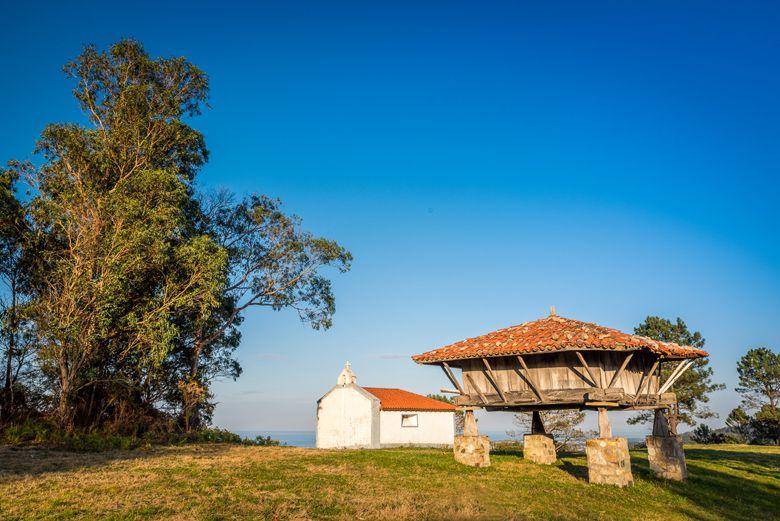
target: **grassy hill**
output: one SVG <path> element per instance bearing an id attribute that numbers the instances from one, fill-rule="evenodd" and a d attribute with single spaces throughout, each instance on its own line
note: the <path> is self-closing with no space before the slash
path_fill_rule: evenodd
<path id="1" fill-rule="evenodd" d="M 307 449 L 221 445 L 198 445 L 137 451 L 88 454 L 0 447 L 0 519 L 144 519 L 148 518 L 203 519 L 538 519 L 636 519 L 651 520 L 780 519 L 780 448 L 733 445 L 686 447 L 690 477 L 687 483 L 667 482 L 651 478 L 644 450 L 631 452 L 636 486 L 627 490 L 587 484 L 584 455 L 563 455 L 555 466 L 547 467 L 527 463 L 515 453 L 493 454 L 493 466 L 486 469 L 466 468 L 455 463 L 449 450 L 400 449 L 369 451 L 322 451 Z"/>

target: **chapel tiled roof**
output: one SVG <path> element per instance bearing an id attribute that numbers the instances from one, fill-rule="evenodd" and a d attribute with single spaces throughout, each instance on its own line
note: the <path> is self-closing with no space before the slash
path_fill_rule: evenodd
<path id="1" fill-rule="evenodd" d="M 455 406 L 447 403 L 403 390 L 400 389 L 390 388 L 361 387 L 366 391 L 378 398 L 380 401 L 380 406 L 382 410 L 391 411 L 435 411 L 448 412 L 457 410 Z"/>
<path id="2" fill-rule="evenodd" d="M 706 351 L 668 342 L 662 342 L 646 337 L 624 333 L 618 330 L 594 324 L 566 318 L 551 314 L 549 317 L 498 330 L 481 336 L 464 340 L 411 357 L 416 362 L 422 364 L 486 357 L 507 356 L 529 353 L 584 349 L 623 351 L 641 349 L 660 355 L 664 358 L 696 358 L 709 356 Z"/>

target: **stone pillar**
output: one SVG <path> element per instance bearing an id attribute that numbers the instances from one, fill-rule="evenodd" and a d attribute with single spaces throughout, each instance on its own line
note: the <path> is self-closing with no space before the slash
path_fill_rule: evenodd
<path id="1" fill-rule="evenodd" d="M 455 460 L 462 464 L 475 467 L 486 467 L 490 466 L 490 444 L 488 436 L 479 436 L 476 420 L 474 417 L 473 410 L 469 409 L 464 411 L 464 435 L 460 436 L 455 436 L 453 448 Z"/>
<path id="2" fill-rule="evenodd" d="M 589 483 L 614 485 L 622 487 L 634 485 L 628 448 L 627 438 L 596 438 L 587 440 L 586 449 Z"/>
<path id="3" fill-rule="evenodd" d="M 523 455 L 524 459 L 541 464 L 552 464 L 556 462 L 556 453 L 554 441 L 552 436 L 547 434 L 525 434 L 523 440 Z"/>
<path id="4" fill-rule="evenodd" d="M 524 459 L 541 464 L 553 464 L 556 460 L 556 454 L 554 441 L 552 436 L 547 434 L 544 425 L 541 415 L 539 411 L 532 411 L 531 434 L 525 434 L 523 440 L 523 455 Z"/>
<path id="5" fill-rule="evenodd" d="M 655 413 L 653 434 L 646 439 L 650 467 L 656 477 L 672 480 L 683 481 L 687 479 L 687 470 L 681 437 L 677 436 L 672 433 L 663 410 L 657 409 Z"/>
<path id="6" fill-rule="evenodd" d="M 687 479 L 687 469 L 681 436 L 647 436 L 646 440 L 648 452 L 648 459 L 650 467 L 655 476 L 660 478 L 679 481 L 683 481 Z"/>

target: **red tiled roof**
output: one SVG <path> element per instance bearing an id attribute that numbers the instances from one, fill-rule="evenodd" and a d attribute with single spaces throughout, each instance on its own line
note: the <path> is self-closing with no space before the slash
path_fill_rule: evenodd
<path id="1" fill-rule="evenodd" d="M 527 353 L 553 351 L 568 349 L 627 350 L 643 349 L 660 355 L 665 358 L 696 358 L 709 356 L 706 351 L 678 345 L 674 343 L 657 341 L 643 336 L 629 334 L 613 329 L 594 324 L 552 315 L 542 319 L 498 330 L 475 338 L 471 338 L 411 357 L 416 362 L 422 364 L 484 357 L 507 356 Z"/>
<path id="2" fill-rule="evenodd" d="M 456 407 L 450 404 L 400 389 L 387 388 L 361 387 L 379 399 L 382 410 L 393 411 L 455 411 Z"/>

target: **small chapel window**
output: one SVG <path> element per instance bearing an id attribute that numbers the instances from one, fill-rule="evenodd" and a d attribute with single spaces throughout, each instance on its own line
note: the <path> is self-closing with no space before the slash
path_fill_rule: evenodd
<path id="1" fill-rule="evenodd" d="M 401 414 L 401 427 L 418 427 L 418 414 Z"/>

